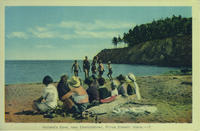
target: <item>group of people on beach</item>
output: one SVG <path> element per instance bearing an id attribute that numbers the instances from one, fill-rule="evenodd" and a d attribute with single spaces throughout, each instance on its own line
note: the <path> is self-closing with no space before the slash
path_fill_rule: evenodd
<path id="1" fill-rule="evenodd" d="M 85 74 L 85 79 L 89 77 L 90 70 L 90 66 L 91 68 L 92 75 L 95 75 L 96 76 L 98 72 L 98 76 L 101 77 L 102 77 L 105 71 L 104 68 L 102 61 L 102 60 L 99 59 L 98 56 L 95 56 L 92 61 L 92 62 L 91 66 L 87 56 L 85 56 L 85 59 L 83 61 L 83 70 Z M 78 76 L 79 71 L 81 71 L 81 69 L 79 65 L 77 60 L 75 60 L 72 66 L 71 71 L 73 70 L 74 71 L 74 75 L 77 76 Z M 112 80 L 112 73 L 113 73 L 111 65 L 111 61 L 108 61 L 107 66 L 108 70 L 108 74 L 107 75 L 110 80 Z M 98 69 L 97 67 L 98 64 Z"/>
<path id="2" fill-rule="evenodd" d="M 63 102 L 63 108 L 65 108 L 67 112 L 75 114 L 75 116 L 81 116 L 83 111 L 84 111 L 89 107 L 104 103 L 110 102 L 114 100 L 115 100 L 116 96 L 121 95 L 126 97 L 127 96 L 136 93 L 138 99 L 141 99 L 140 94 L 138 95 L 139 91 L 135 76 L 131 73 L 130 73 L 126 76 L 120 75 L 114 79 L 110 78 L 111 81 L 107 81 L 102 77 L 103 73 L 102 74 L 103 70 L 99 70 L 99 75 L 97 78 L 96 73 L 95 67 L 92 67 L 92 74 L 90 77 L 89 74 L 88 62 L 87 57 L 86 57 L 83 63 L 83 68 L 85 71 L 85 77 L 86 77 L 84 81 L 79 77 L 78 78 L 78 74 L 77 70 L 74 70 L 74 74 L 75 75 L 70 78 L 66 75 L 61 76 L 60 80 L 56 88 L 54 84 L 53 83 L 53 79 L 49 76 L 45 76 L 43 79 L 43 83 L 45 86 L 42 96 L 38 99 L 34 101 L 33 108 L 35 110 L 43 113 L 48 112 L 55 109 L 58 104 L 58 99 Z M 97 60 L 95 56 L 92 63 L 92 66 L 95 66 Z M 100 60 L 99 65 L 100 67 L 102 63 Z M 133 83 L 134 85 L 136 87 L 133 87 Z M 110 91 L 109 87 L 111 87 Z"/>

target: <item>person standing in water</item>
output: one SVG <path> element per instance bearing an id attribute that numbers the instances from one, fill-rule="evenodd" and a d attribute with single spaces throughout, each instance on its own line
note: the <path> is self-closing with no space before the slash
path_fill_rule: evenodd
<path id="1" fill-rule="evenodd" d="M 96 66 L 97 61 L 97 57 L 96 55 L 93 59 L 91 66 L 93 67 L 91 67 L 92 75 L 96 76 L 97 69 Z"/>
<path id="2" fill-rule="evenodd" d="M 78 71 L 80 70 L 81 72 L 81 69 L 77 61 L 78 60 L 75 60 L 72 66 L 71 70 L 74 70 L 74 75 L 77 76 L 78 76 Z"/>
<path id="3" fill-rule="evenodd" d="M 113 71 L 112 73 L 111 61 L 108 61 L 108 65 L 107 66 L 108 70 L 108 74 L 107 75 L 110 80 L 113 80 L 112 75 Z"/>
<path id="4" fill-rule="evenodd" d="M 86 55 L 85 58 L 83 61 L 83 70 L 85 73 L 85 79 L 89 77 L 90 66 L 90 62 L 88 61 L 88 57 Z"/>
<path id="5" fill-rule="evenodd" d="M 99 60 L 99 65 L 98 69 L 99 73 L 99 77 L 101 78 L 104 72 L 104 68 L 103 64 L 101 60 Z"/>

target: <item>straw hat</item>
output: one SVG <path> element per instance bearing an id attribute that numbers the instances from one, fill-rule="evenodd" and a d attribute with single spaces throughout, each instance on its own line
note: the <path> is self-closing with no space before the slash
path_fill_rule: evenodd
<path id="1" fill-rule="evenodd" d="M 135 74 L 130 73 L 126 76 L 126 80 L 127 82 L 136 81 L 136 79 L 134 75 Z"/>
<path id="2" fill-rule="evenodd" d="M 72 77 L 68 82 L 70 86 L 75 87 L 76 87 L 76 88 L 80 86 L 80 82 L 79 77 L 73 76 Z"/>

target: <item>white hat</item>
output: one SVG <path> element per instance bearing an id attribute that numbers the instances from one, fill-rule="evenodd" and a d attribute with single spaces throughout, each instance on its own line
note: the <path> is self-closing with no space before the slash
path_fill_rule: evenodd
<path id="1" fill-rule="evenodd" d="M 133 73 L 129 73 L 126 77 L 127 82 L 136 81 L 136 79 Z"/>

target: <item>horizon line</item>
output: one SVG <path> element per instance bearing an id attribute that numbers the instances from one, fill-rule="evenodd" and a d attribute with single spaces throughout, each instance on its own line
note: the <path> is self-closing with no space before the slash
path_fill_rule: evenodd
<path id="1" fill-rule="evenodd" d="M 56 61 L 63 60 L 85 60 L 83 59 L 6 59 L 3 61 L 42 61 L 46 60 L 47 62 L 47 60 L 51 61 L 55 61 L 58 60 Z M 87 60 L 91 60 L 93 59 L 89 59 Z"/>

